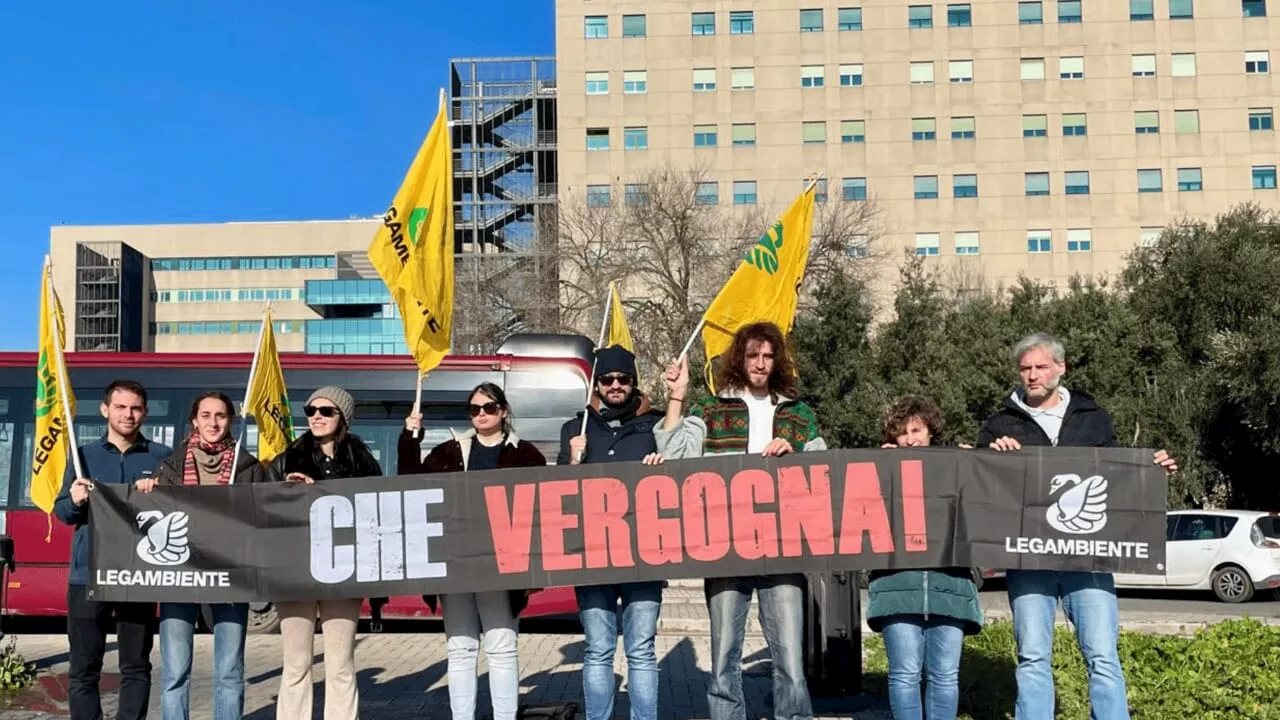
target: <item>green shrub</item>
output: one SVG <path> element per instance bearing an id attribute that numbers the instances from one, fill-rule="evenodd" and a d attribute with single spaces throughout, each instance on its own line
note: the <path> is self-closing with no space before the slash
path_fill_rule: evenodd
<path id="1" fill-rule="evenodd" d="M 1134 720 L 1280 720 L 1280 628 L 1251 619 L 1224 621 L 1187 637 L 1121 632 L 1119 647 L 1121 662 L 1126 676 L 1131 714 Z M 989 720 L 1014 717 L 1016 652 L 1011 622 L 999 621 L 988 624 L 982 633 L 966 639 L 960 674 L 960 717 L 969 720 Z M 1089 716 L 1087 673 L 1071 629 L 1059 627 L 1055 635 L 1053 664 L 1058 718 L 1087 720 Z M 887 664 L 880 635 L 867 638 L 866 687 L 869 692 L 885 693 Z"/>
<path id="2" fill-rule="evenodd" d="M 0 694 L 13 694 L 33 684 L 35 677 L 34 664 L 26 662 L 25 658 L 16 650 L 16 638 L 11 638 L 9 642 L 0 653 Z"/>

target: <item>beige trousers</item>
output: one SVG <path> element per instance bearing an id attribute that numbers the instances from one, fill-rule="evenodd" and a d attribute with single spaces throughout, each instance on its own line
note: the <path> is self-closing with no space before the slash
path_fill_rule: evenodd
<path id="1" fill-rule="evenodd" d="M 354 641 L 362 601 L 358 599 L 276 603 L 281 618 L 282 670 L 276 716 L 278 720 L 311 720 L 313 707 L 313 674 L 315 622 L 318 612 L 321 622 L 324 645 L 325 690 L 324 720 L 356 720 L 358 716 L 358 691 L 354 660 Z"/>

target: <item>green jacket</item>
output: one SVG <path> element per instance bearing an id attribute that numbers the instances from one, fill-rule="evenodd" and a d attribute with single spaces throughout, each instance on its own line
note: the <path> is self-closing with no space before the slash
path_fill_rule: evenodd
<path id="1" fill-rule="evenodd" d="M 943 616 L 962 621 L 966 635 L 976 634 L 981 631 L 983 620 L 976 585 L 968 568 L 937 568 L 924 570 L 875 571 L 871 573 L 868 592 L 867 624 L 873 631 L 880 632 L 890 617 L 900 615 L 922 616 L 926 619 L 932 616 Z"/>

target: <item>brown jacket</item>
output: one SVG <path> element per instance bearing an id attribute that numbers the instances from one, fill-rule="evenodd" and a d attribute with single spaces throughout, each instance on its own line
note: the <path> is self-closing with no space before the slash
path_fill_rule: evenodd
<path id="1" fill-rule="evenodd" d="M 155 474 L 157 485 L 175 485 L 180 486 L 184 484 L 184 465 L 187 449 L 184 442 L 158 464 Z M 266 482 L 266 468 L 241 445 L 233 484 Z"/>

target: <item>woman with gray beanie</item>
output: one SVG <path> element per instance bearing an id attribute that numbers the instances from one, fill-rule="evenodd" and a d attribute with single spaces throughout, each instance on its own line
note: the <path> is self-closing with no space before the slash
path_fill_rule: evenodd
<path id="1" fill-rule="evenodd" d="M 315 618 L 319 615 L 324 639 L 325 693 L 324 717 L 328 720 L 353 720 L 358 717 L 358 695 L 354 659 L 354 641 L 363 598 L 277 603 L 281 624 L 283 663 L 276 715 L 280 720 L 312 717 L 312 674 L 314 651 Z M 383 470 L 366 445 L 349 431 L 355 414 L 355 400 L 343 389 L 330 386 L 315 390 L 304 407 L 310 428 L 271 463 L 267 472 L 268 480 L 310 484 L 332 478 L 379 477 Z"/>

